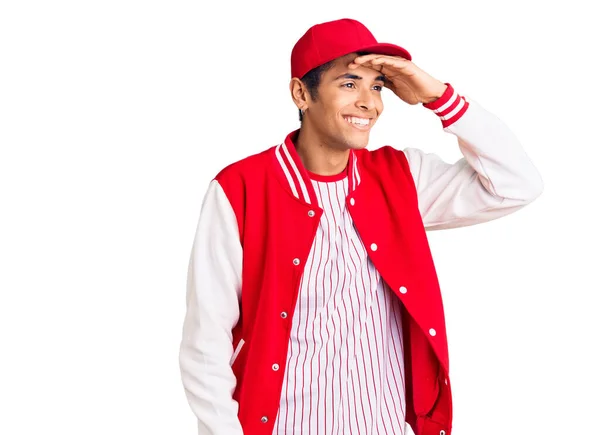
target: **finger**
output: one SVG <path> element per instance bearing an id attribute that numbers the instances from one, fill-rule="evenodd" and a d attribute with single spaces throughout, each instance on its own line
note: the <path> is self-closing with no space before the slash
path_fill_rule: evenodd
<path id="1" fill-rule="evenodd" d="M 371 62 L 373 61 L 368 61 L 361 64 L 353 64 L 355 65 L 354 68 L 356 68 L 360 66 L 366 68 L 375 69 L 378 71 L 380 71 L 382 67 L 381 65 L 375 65 Z"/>
<path id="2" fill-rule="evenodd" d="M 372 61 L 366 60 L 368 61 L 366 61 L 362 63 L 355 63 L 353 62 L 348 65 L 349 69 L 355 69 L 362 66 L 363 67 L 374 69 L 378 71 L 380 71 L 382 67 L 381 65 L 373 64 Z"/>
<path id="3" fill-rule="evenodd" d="M 371 60 L 372 65 L 382 65 L 382 64 L 401 68 L 407 65 L 409 61 L 406 59 L 398 57 L 382 56 Z"/>
<path id="4" fill-rule="evenodd" d="M 359 56 L 354 59 L 354 62 L 360 64 L 375 58 L 381 56 L 383 56 L 379 54 L 369 54 L 365 55 Z"/>
<path id="5" fill-rule="evenodd" d="M 380 56 L 365 60 L 361 63 L 353 63 L 354 66 L 350 67 L 350 69 L 354 69 L 361 66 L 373 69 L 381 73 L 385 67 L 394 69 L 400 71 L 406 68 L 410 62 L 404 58 L 400 58 L 387 56 L 378 55 Z"/>
<path id="6" fill-rule="evenodd" d="M 354 59 L 354 62 L 360 64 L 367 62 L 380 62 L 386 59 L 390 61 L 398 61 L 402 63 L 409 62 L 409 60 L 404 58 L 400 56 L 393 56 L 378 54 L 369 54 L 367 55 L 359 56 Z"/>

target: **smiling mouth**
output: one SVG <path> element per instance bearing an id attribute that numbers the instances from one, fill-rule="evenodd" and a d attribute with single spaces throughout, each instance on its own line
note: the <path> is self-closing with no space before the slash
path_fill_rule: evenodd
<path id="1" fill-rule="evenodd" d="M 344 119 L 347 123 L 360 130 L 368 130 L 372 124 L 372 120 L 367 118 L 363 118 L 350 116 L 343 116 Z"/>

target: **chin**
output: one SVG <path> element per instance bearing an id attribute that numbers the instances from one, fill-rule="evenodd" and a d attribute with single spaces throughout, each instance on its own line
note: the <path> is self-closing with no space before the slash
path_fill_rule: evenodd
<path id="1" fill-rule="evenodd" d="M 329 143 L 335 148 L 339 150 L 358 150 L 366 148 L 369 142 L 370 130 L 362 132 L 360 131 L 351 131 L 343 130 L 335 132 L 335 134 L 329 136 Z"/>
<path id="2" fill-rule="evenodd" d="M 362 149 L 367 147 L 369 142 L 369 132 L 365 132 L 364 134 L 357 135 L 353 135 L 353 137 L 348 137 L 346 141 L 347 146 L 352 149 L 356 150 L 358 149 Z"/>
<path id="3" fill-rule="evenodd" d="M 367 147 L 368 145 L 368 141 L 366 142 L 353 142 L 348 144 L 350 149 L 357 150 L 363 149 Z"/>
<path id="4" fill-rule="evenodd" d="M 366 148 L 369 142 L 370 134 L 371 129 L 361 131 L 351 126 L 346 125 L 348 124 L 344 120 L 345 126 L 344 132 L 341 132 L 343 137 L 343 142 L 347 148 L 356 150 Z"/>

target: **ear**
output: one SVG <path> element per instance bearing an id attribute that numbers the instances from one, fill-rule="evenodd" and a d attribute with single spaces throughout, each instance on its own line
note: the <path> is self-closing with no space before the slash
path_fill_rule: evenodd
<path id="1" fill-rule="evenodd" d="M 299 79 L 295 77 L 291 79 L 289 86 L 292 98 L 297 107 L 301 110 L 305 110 L 309 107 L 310 101 L 310 95 L 306 87 L 303 82 Z"/>

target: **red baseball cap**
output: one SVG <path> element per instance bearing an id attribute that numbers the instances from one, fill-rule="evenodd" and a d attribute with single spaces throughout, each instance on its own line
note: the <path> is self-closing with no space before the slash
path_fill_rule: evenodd
<path id="1" fill-rule="evenodd" d="M 366 51 L 371 53 L 398 56 L 412 60 L 410 53 L 402 47 L 392 44 L 378 42 L 366 26 L 354 19 L 346 18 L 317 24 L 308 29 L 293 47 L 291 57 L 291 73 L 292 77 L 302 78 L 309 71 L 339 57 L 358 51 Z"/>

